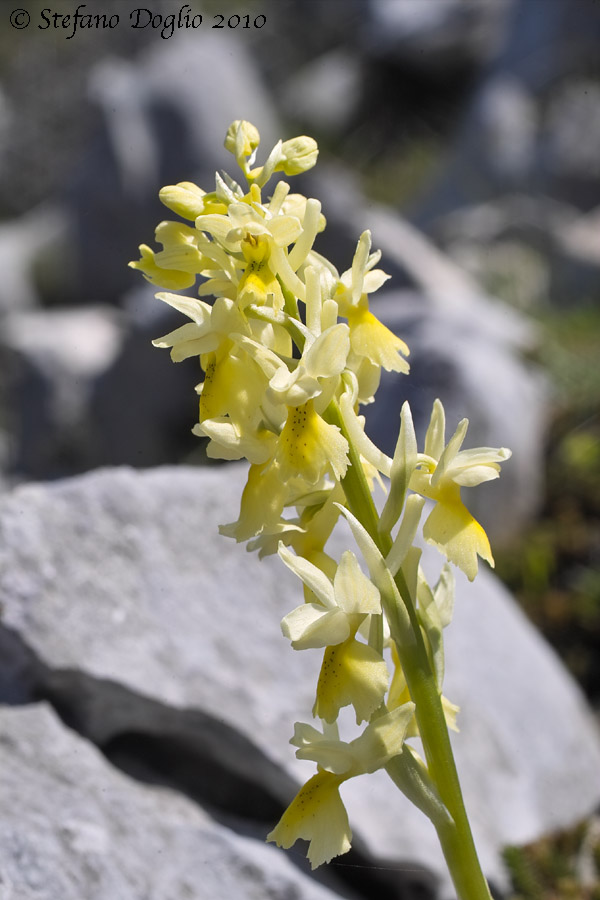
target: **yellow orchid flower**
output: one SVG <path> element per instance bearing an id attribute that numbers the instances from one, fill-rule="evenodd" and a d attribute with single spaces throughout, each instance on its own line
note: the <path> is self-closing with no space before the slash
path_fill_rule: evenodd
<path id="1" fill-rule="evenodd" d="M 427 541 L 439 547 L 449 560 L 462 569 L 472 582 L 478 571 L 477 556 L 483 557 L 493 568 L 494 562 L 488 538 L 483 528 L 463 504 L 461 496 L 461 486 L 469 487 L 499 477 L 500 463 L 510 458 L 512 452 L 505 448 L 481 448 L 465 451 L 460 450 L 468 429 L 468 420 L 464 419 L 460 422 L 454 435 L 444 448 L 445 416 L 441 402 L 436 399 L 425 442 L 425 453 L 418 456 L 418 462 L 409 482 L 410 489 L 437 502 L 423 526 L 423 535 Z"/>
<path id="2" fill-rule="evenodd" d="M 382 613 L 379 592 L 361 570 L 354 554 L 350 550 L 343 553 L 332 582 L 319 567 L 302 557 L 295 556 L 280 542 L 278 554 L 289 569 L 300 578 L 311 593 L 312 601 L 298 607 L 284 617 L 281 624 L 284 635 L 290 639 L 294 649 L 320 648 L 340 644 L 355 634 L 365 615 Z"/>
<path id="3" fill-rule="evenodd" d="M 357 724 L 368 720 L 372 714 L 382 703 L 389 684 L 389 675 L 386 662 L 376 650 L 352 637 L 340 644 L 326 648 L 317 685 L 316 698 L 312 714 L 330 722 L 336 721 L 341 708 L 352 705 L 355 711 Z"/>
<path id="4" fill-rule="evenodd" d="M 142 272 L 145 278 L 154 285 L 176 290 L 188 288 L 195 284 L 196 276 L 206 268 L 207 263 L 198 246 L 196 230 L 182 223 L 162 221 L 156 229 L 155 236 L 158 243 L 162 244 L 163 250 L 155 253 L 146 245 L 140 245 L 141 258 L 137 261 L 130 262 L 129 266 Z"/>
<path id="5" fill-rule="evenodd" d="M 210 213 L 226 213 L 227 205 L 216 197 L 216 193 L 207 193 L 192 182 L 180 182 L 180 183 L 163 187 L 159 192 L 159 198 L 164 205 L 172 211 L 184 218 L 193 221 L 200 215 Z"/>
<path id="6" fill-rule="evenodd" d="M 298 174 L 314 166 L 318 151 L 315 140 L 304 135 L 276 143 L 261 166 L 255 164 L 261 136 L 253 124 L 238 119 L 229 127 L 224 144 L 240 165 L 246 186 L 218 173 L 210 194 L 189 181 L 163 187 L 159 196 L 165 206 L 194 225 L 165 221 L 156 228 L 157 253 L 143 243 L 139 259 L 129 264 L 166 291 L 156 296 L 188 317 L 189 322 L 153 342 L 170 350 L 174 362 L 197 356 L 205 379 L 198 385 L 199 419 L 192 432 L 208 439 L 207 456 L 227 460 L 246 458 L 250 465 L 237 520 L 219 530 L 265 555 L 276 552 L 302 582 L 305 601 L 282 618 L 281 629 L 296 651 L 315 648 L 324 651 L 312 714 L 322 720 L 322 730 L 297 722 L 293 739 L 298 758 L 317 763 L 317 773 L 301 788 L 268 838 L 288 848 L 300 837 L 308 840 L 312 868 L 349 849 L 352 833 L 339 790 L 344 780 L 385 768 L 395 784 L 430 818 L 439 832 L 456 886 L 468 885 L 473 897 L 487 897 L 450 757 L 446 725 L 455 729 L 457 710 L 442 694 L 445 662 L 442 631 L 452 617 L 453 579 L 447 563 L 435 588 L 430 588 L 420 567 L 421 549 L 415 545 L 418 529 L 472 580 L 477 571 L 478 555 L 494 564 L 486 534 L 461 501 L 461 489 L 498 477 L 501 463 L 511 455 L 505 448 L 461 449 L 468 423 L 464 419 L 446 445 L 443 405 L 435 402 L 423 453 L 419 453 L 409 405 L 402 406 L 399 438 L 391 459 L 368 438 L 359 405 L 372 402 L 383 370 L 408 373 L 408 346 L 372 314 L 368 299 L 390 277 L 377 266 L 381 253 L 372 253 L 370 232 L 360 235 L 350 268 L 342 273 L 313 247 L 326 223 L 318 200 L 291 193 L 287 182 L 279 180 L 269 198 L 265 186 L 273 173 Z M 339 517 L 343 516 L 369 570 L 367 578 L 351 550 L 343 553 L 338 564 L 329 553 L 328 540 Z M 353 706 L 357 725 L 367 723 L 359 737 L 349 742 L 339 740 L 337 717 L 346 706 Z M 391 481 L 381 515 L 372 499 L 376 480 L 385 491 L 381 475 Z M 403 742 L 419 730 L 427 764 Z M 198 275 L 202 277 L 194 297 L 175 293 L 194 286 Z M 433 504 L 422 527 L 421 521 L 428 499 Z M 213 295 L 213 306 L 199 298 Z M 388 668 L 390 646 L 393 676 Z"/>
<path id="7" fill-rule="evenodd" d="M 189 288 L 195 284 L 196 276 L 190 272 L 160 267 L 156 261 L 157 254 L 147 245 L 143 244 L 138 247 L 141 255 L 139 260 L 130 262 L 129 267 L 140 271 L 146 280 L 157 287 L 162 287 L 172 290 L 181 290 Z"/>
<path id="8" fill-rule="evenodd" d="M 347 318 L 350 329 L 350 340 L 352 351 L 360 358 L 366 358 L 375 366 L 391 371 L 405 373 L 409 372 L 409 365 L 403 357 L 409 355 L 409 349 L 406 344 L 378 320 L 369 310 L 368 295 L 381 287 L 389 277 L 383 270 L 373 268 L 379 260 L 381 255 L 379 251 L 371 255 L 371 236 L 369 231 L 364 231 L 359 240 L 351 268 L 341 275 L 333 296 L 339 306 L 340 314 Z"/>
<path id="9" fill-rule="evenodd" d="M 348 456 L 348 442 L 342 435 L 339 428 L 326 422 L 316 411 L 312 399 L 299 406 L 289 407 L 286 422 L 279 436 L 275 458 L 280 467 L 282 479 L 289 478 L 300 475 L 308 485 L 315 484 L 328 472 L 332 472 L 336 479 L 341 479 L 345 474 L 349 463 Z"/>
<path id="10" fill-rule="evenodd" d="M 296 723 L 294 736 L 290 742 L 299 748 L 296 754 L 298 758 L 316 761 L 319 769 L 299 791 L 276 826 L 267 836 L 267 840 L 287 849 L 299 839 L 309 840 L 308 857 L 313 869 L 350 850 L 352 835 L 347 813 L 339 793 L 340 785 L 350 778 L 373 772 L 384 767 L 401 752 L 407 726 L 413 714 L 414 704 L 410 703 L 379 717 L 369 724 L 358 738 L 348 743 L 337 740 L 337 729 L 326 725 L 323 733 L 305 723 Z"/>
<path id="11" fill-rule="evenodd" d="M 288 849 L 298 840 L 309 840 L 309 845 L 307 855 L 313 869 L 350 850 L 352 835 L 347 813 L 339 793 L 339 786 L 346 779 L 326 771 L 319 771 L 302 787 L 285 812 L 276 826 L 267 836 L 266 840 Z"/>

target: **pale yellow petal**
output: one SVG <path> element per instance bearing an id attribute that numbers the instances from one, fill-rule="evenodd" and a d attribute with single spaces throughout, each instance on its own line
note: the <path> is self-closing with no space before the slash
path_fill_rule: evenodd
<path id="1" fill-rule="evenodd" d="M 439 547 L 449 560 L 463 570 L 471 582 L 475 577 L 478 570 L 477 556 L 483 557 L 492 567 L 494 562 L 488 538 L 483 528 L 468 511 L 461 501 L 460 496 L 437 502 L 426 521 L 423 530 L 423 535 L 427 541 Z"/>
<path id="2" fill-rule="evenodd" d="M 335 721 L 341 708 L 351 704 L 355 710 L 357 723 L 368 720 L 373 712 L 380 706 L 388 687 L 388 672 L 386 663 L 378 653 L 367 645 L 351 639 L 334 647 L 328 647 L 325 652 L 317 688 L 317 693 L 313 714 L 330 722 Z"/>
<path id="3" fill-rule="evenodd" d="M 351 846 L 352 832 L 350 828 L 346 811 L 339 794 L 339 786 L 345 777 L 321 770 L 309 780 L 300 790 L 276 826 L 267 837 L 267 841 L 274 841 L 279 847 L 289 848 L 299 839 L 309 840 L 308 858 L 313 869 L 337 856 L 347 852 Z"/>

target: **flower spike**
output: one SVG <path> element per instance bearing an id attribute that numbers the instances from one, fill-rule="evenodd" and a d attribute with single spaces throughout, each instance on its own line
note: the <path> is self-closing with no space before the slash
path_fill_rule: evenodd
<path id="1" fill-rule="evenodd" d="M 430 587 L 421 568 L 420 535 L 473 580 L 480 557 L 494 565 L 487 535 L 462 502 L 461 490 L 496 478 L 511 452 L 503 448 L 462 449 L 469 423 L 464 418 L 446 444 L 444 408 L 436 399 L 421 453 L 408 403 L 403 403 L 393 459 L 381 451 L 366 433 L 361 406 L 374 402 L 383 370 L 407 375 L 409 347 L 371 312 L 369 299 L 390 277 L 378 266 L 382 253 L 372 251 L 370 231 L 361 233 L 349 268 L 341 273 L 314 245 L 326 225 L 319 200 L 294 193 L 284 178 L 268 187 L 274 173 L 289 177 L 308 171 L 317 162 L 318 148 L 313 138 L 303 135 L 280 141 L 258 161 L 261 134 L 253 124 L 240 118 L 228 128 L 224 144 L 241 170 L 241 181 L 217 172 L 211 191 L 186 181 L 163 187 L 158 195 L 166 208 L 186 222 L 165 220 L 155 230 L 159 250 L 140 244 L 140 258 L 129 264 L 162 291 L 156 297 L 187 317 L 187 322 L 152 342 L 178 362 L 197 357 L 202 374 L 198 393 L 198 419 L 192 432 L 205 440 L 208 459 L 247 460 L 250 465 L 237 519 L 219 530 L 262 556 L 275 553 L 302 584 L 303 600 L 282 617 L 281 630 L 295 651 L 320 651 L 322 658 L 312 711 L 320 726 L 297 722 L 292 742 L 298 758 L 316 764 L 317 770 L 300 789 L 267 839 L 289 849 L 298 838 L 309 841 L 308 857 L 313 868 L 351 849 L 352 831 L 339 788 L 348 780 L 382 770 L 436 826 L 461 900 L 490 900 L 477 860 L 453 762 L 447 728 L 456 729 L 457 708 L 442 695 L 445 664 L 443 632 L 452 619 L 455 579 L 447 562 L 435 587 Z M 334 559 L 328 541 L 340 519 L 349 528 L 366 567 L 349 548 Z M 405 740 L 420 736 L 427 762 L 422 761 Z M 388 492 L 379 514 L 373 495 L 377 485 Z M 352 707 L 356 725 L 340 711 L 346 707 Z"/>

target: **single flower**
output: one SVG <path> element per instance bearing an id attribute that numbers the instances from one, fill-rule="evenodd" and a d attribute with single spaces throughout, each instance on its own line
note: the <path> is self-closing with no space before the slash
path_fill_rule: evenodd
<path id="1" fill-rule="evenodd" d="M 326 726 L 323 734 L 310 725 L 296 723 L 294 736 L 291 742 L 299 748 L 296 754 L 300 759 L 312 759 L 318 763 L 318 771 L 299 791 L 276 826 L 267 836 L 267 840 L 287 849 L 299 839 L 309 840 L 308 857 L 313 869 L 350 850 L 352 835 L 347 813 L 339 793 L 340 785 L 349 778 L 381 769 L 401 752 L 406 729 L 414 710 L 412 702 L 403 707 L 380 716 L 368 725 L 358 738 L 349 743 L 338 740 L 336 729 Z"/>
<path id="2" fill-rule="evenodd" d="M 425 443 L 425 453 L 419 455 L 417 465 L 410 479 L 410 489 L 434 501 L 435 505 L 424 524 L 423 533 L 426 540 L 440 548 L 449 560 L 462 569 L 471 581 L 475 578 L 478 568 L 477 556 L 483 558 L 493 567 L 494 562 L 488 538 L 483 528 L 463 504 L 461 496 L 461 486 L 470 487 L 499 477 L 500 463 L 510 458 L 512 452 L 505 448 L 480 448 L 464 451 L 460 449 L 467 432 L 468 420 L 462 419 L 448 444 L 444 447 L 445 415 L 441 401 L 435 400 Z"/>
<path id="3" fill-rule="evenodd" d="M 349 551 L 343 552 L 332 583 L 326 575 L 317 566 L 300 556 L 295 556 L 280 542 L 279 556 L 289 569 L 300 578 L 308 589 L 313 600 L 298 607 L 284 617 L 281 624 L 284 635 L 290 639 L 294 649 L 321 648 L 342 643 L 355 634 L 364 617 L 368 615 L 382 613 L 379 592 L 362 572 L 353 553 Z"/>
<path id="4" fill-rule="evenodd" d="M 307 855 L 313 869 L 350 850 L 352 835 L 347 813 L 339 793 L 339 786 L 345 780 L 344 776 L 337 776 L 325 771 L 318 771 L 300 790 L 286 810 L 277 825 L 267 836 L 267 841 L 274 842 L 280 847 L 288 849 L 299 839 L 309 841 L 309 845 Z"/>
<path id="5" fill-rule="evenodd" d="M 315 484 L 326 474 L 331 472 L 338 481 L 344 477 L 349 463 L 348 456 L 348 443 L 337 426 L 328 423 L 316 412 L 313 400 L 308 400 L 304 405 L 288 407 L 287 420 L 279 436 L 275 458 L 280 466 L 282 477 L 287 478 L 300 475 L 308 485 Z"/>

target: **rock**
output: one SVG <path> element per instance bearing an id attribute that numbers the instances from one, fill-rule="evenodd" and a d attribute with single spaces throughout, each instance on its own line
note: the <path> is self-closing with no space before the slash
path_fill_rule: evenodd
<path id="1" fill-rule="evenodd" d="M 214 803 L 246 803 L 260 796 L 272 815 L 274 801 L 283 805 L 313 768 L 295 759 L 288 742 L 294 720 L 309 721 L 319 663 L 318 654 L 293 652 L 279 632 L 279 619 L 298 602 L 298 582 L 274 557 L 259 562 L 216 533 L 217 524 L 236 518 L 245 467 L 230 465 L 210 469 L 109 470 L 66 481 L 20 488 L 0 502 L 0 599 L 5 607 L 1 682 L 7 695 L 47 697 L 82 734 L 114 753 L 125 750 L 130 759 L 149 746 L 171 773 L 178 773 L 184 759 L 199 760 L 220 778 L 210 777 L 203 787 Z M 503 845 L 533 840 L 549 830 L 570 825 L 590 812 L 599 799 L 600 739 L 577 688 L 493 576 L 484 570 L 473 585 L 459 578 L 456 618 L 447 635 L 447 695 L 462 707 L 460 734 L 453 743 L 485 870 L 497 884 L 506 883 L 498 852 Z M 430 869 L 440 880 L 440 897 L 452 897 L 434 833 L 427 820 L 399 796 L 390 796 L 389 783 L 382 774 L 349 782 L 343 790 L 355 832 L 355 847 L 371 864 L 395 869 Z M 348 544 L 343 532 L 336 540 L 337 549 Z"/>
<path id="2" fill-rule="evenodd" d="M 54 248 L 55 244 L 62 241 L 66 232 L 66 217 L 60 209 L 49 206 L 34 209 L 17 219 L 0 223 L 0 268 L 2 272 L 2 282 L 0 286 L 0 317 L 11 311 L 22 311 L 38 307 L 40 298 L 34 268 L 40 256 Z"/>
<path id="3" fill-rule="evenodd" d="M 3 353 L 10 358 L 11 391 L 7 398 L 13 435 L 12 458 L 10 468 L 21 476 L 44 478 L 83 470 L 94 463 L 97 458 L 94 437 L 97 426 L 89 420 L 92 388 L 96 380 L 113 362 L 123 341 L 123 324 L 115 309 L 108 307 L 90 307 L 81 309 L 69 308 L 12 312 L 5 320 L 1 341 Z M 101 426 L 109 429 L 113 423 L 104 421 Z"/>
<path id="4" fill-rule="evenodd" d="M 597 111 L 600 100 L 600 84 L 590 79 L 574 78 L 557 90 L 550 102 L 547 117 L 547 142 L 545 155 L 548 174 L 558 179 L 572 180 L 586 183 L 590 180 L 597 181 L 600 171 L 598 159 L 600 152 L 600 116 Z M 581 195 L 580 202 L 584 209 L 588 207 L 589 199 Z M 576 184 L 572 187 L 576 190 Z"/>
<path id="5" fill-rule="evenodd" d="M 392 278 L 372 299 L 376 303 L 388 288 L 416 287 L 423 296 L 423 304 L 432 309 L 476 320 L 482 334 L 493 336 L 495 340 L 519 350 L 531 350 L 538 338 L 534 324 L 520 313 L 487 294 L 475 280 L 432 242 L 430 238 L 408 220 L 389 208 L 368 202 L 355 181 L 347 172 L 322 167 L 309 182 L 310 194 L 321 198 L 329 226 L 315 244 L 315 249 L 329 257 L 339 267 L 346 268 L 350 266 L 358 238 L 365 229 L 371 229 L 373 249 L 382 250 L 381 266 Z"/>
<path id="6" fill-rule="evenodd" d="M 600 27 L 600 11 L 595 3 L 570 4 L 567 0 L 555 0 L 548 6 L 519 0 L 514 6 L 501 48 L 483 69 L 453 144 L 440 173 L 414 208 L 411 219 L 431 233 L 440 218 L 459 208 L 487 202 L 507 192 L 528 193 L 577 205 L 585 211 L 600 203 L 597 174 L 598 144 L 600 132 L 597 104 L 598 85 L 588 77 L 595 64 Z"/>
<path id="7" fill-rule="evenodd" d="M 598 239 L 599 213 L 597 208 L 583 215 L 573 206 L 545 197 L 518 194 L 459 210 L 439 220 L 436 231 L 449 256 L 481 284 L 499 293 L 514 305 L 525 310 L 578 307 L 595 300 L 600 263 L 600 243 Z"/>
<path id="8" fill-rule="evenodd" d="M 487 202 L 509 192 L 523 192 L 539 187 L 538 146 L 540 122 L 535 100 L 530 89 L 511 74 L 498 74 L 484 81 L 467 109 L 456 139 L 438 176 L 427 186 L 424 196 L 418 200 L 411 216 L 416 224 L 430 233 L 436 233 L 441 220 L 451 213 L 466 207 Z"/>
<path id="9" fill-rule="evenodd" d="M 154 338 L 167 333 L 181 324 L 181 316 L 154 297 L 155 290 L 147 283 L 127 293 L 122 302 L 125 336 L 112 363 L 101 372 L 93 385 L 90 397 L 89 418 L 94 450 L 93 466 L 127 464 L 142 467 L 176 462 L 193 453 L 202 455 L 204 444 L 191 434 L 191 427 L 196 420 L 198 399 L 192 388 L 200 377 L 196 358 L 175 366 L 167 353 L 158 351 L 151 343 Z"/>
<path id="10" fill-rule="evenodd" d="M 203 444 L 191 435 L 191 426 L 197 414 L 197 398 L 192 388 L 199 377 L 196 360 L 174 367 L 168 356 L 152 347 L 152 339 L 177 327 L 181 317 L 154 298 L 154 289 L 142 284 L 124 298 L 122 311 L 109 306 L 56 308 L 9 314 L 0 341 L 3 363 L 11 375 L 5 401 L 9 411 L 8 422 L 12 432 L 8 454 L 0 452 L 0 470 L 6 468 L 20 478 L 52 478 L 80 472 L 103 465 L 128 464 L 142 467 L 176 461 L 195 451 L 201 459 Z"/>
<path id="11" fill-rule="evenodd" d="M 367 20 L 363 41 L 372 55 L 392 57 L 396 62 L 410 63 L 436 70 L 476 62 L 480 63 L 493 55 L 501 42 L 508 18 L 514 4 L 513 0 L 487 0 L 480 2 L 473 0 L 448 0 L 444 3 L 415 3 L 410 0 L 371 0 L 366 4 Z"/>
<path id="12" fill-rule="evenodd" d="M 293 897 L 299 900 L 332 900 L 340 896 L 302 873 L 284 854 L 252 837 L 238 833 L 216 821 L 198 805 L 165 787 L 142 785 L 112 767 L 97 749 L 64 726 L 47 703 L 0 710 L 0 800 L 3 810 L 0 826 L 0 895 L 13 900 L 138 900 L 142 897 L 154 900 L 227 900 L 237 896 L 252 899 Z"/>
<path id="13" fill-rule="evenodd" d="M 364 78 L 363 66 L 359 57 L 345 49 L 330 50 L 293 74 L 281 91 L 281 106 L 285 109 L 294 109 L 294 119 L 306 127 L 307 133 L 311 134 L 313 130 L 330 135 L 340 134 L 347 128 L 356 112 L 362 93 L 362 85 Z"/>
<path id="14" fill-rule="evenodd" d="M 568 301 L 577 304 L 596 303 L 598 282 L 600 274 L 600 241 L 598 235 L 600 223 L 600 207 L 596 207 L 584 216 L 580 216 L 563 227 L 555 229 L 553 233 L 556 244 L 556 250 L 554 255 L 553 286 L 552 297 L 557 306 L 561 305 L 566 309 Z"/>
<path id="15" fill-rule="evenodd" d="M 498 57 L 490 63 L 490 72 L 512 72 L 518 80 L 544 93 L 556 87 L 564 76 L 583 69 L 596 60 L 597 42 L 600 35 L 600 13 L 593 4 L 578 4 L 574 6 L 567 0 L 554 0 L 551 6 L 542 8 L 525 0 L 517 0 Z"/>

